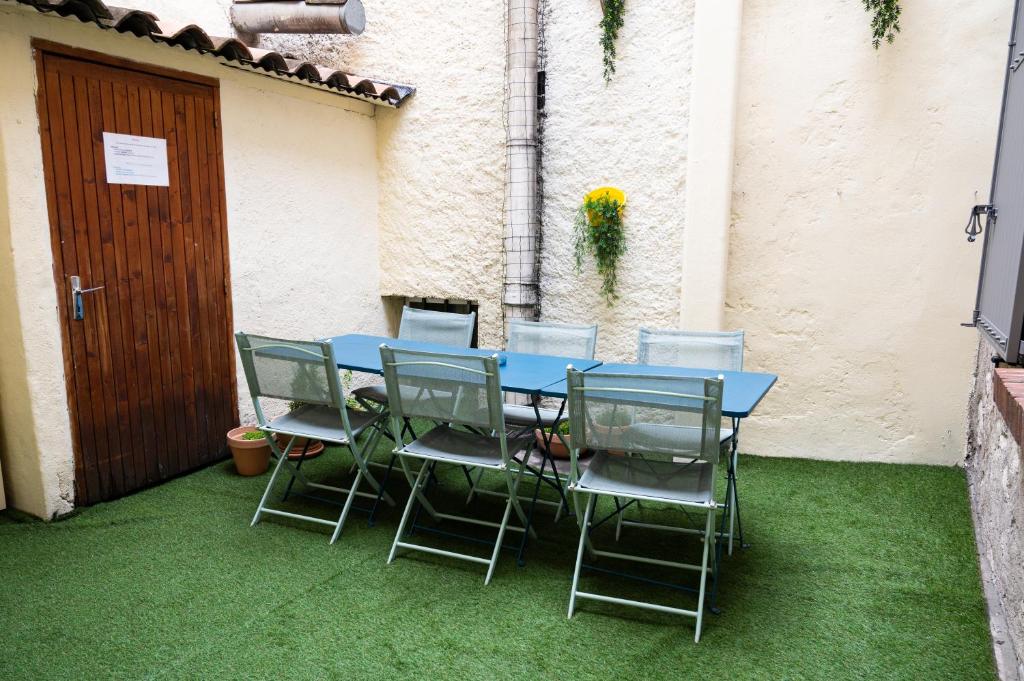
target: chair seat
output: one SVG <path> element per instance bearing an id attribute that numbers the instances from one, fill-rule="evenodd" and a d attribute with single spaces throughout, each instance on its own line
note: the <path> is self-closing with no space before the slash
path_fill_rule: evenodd
<path id="1" fill-rule="evenodd" d="M 733 434 L 733 429 L 722 427 L 720 433 L 720 440 L 723 446 L 730 442 Z"/>
<path id="2" fill-rule="evenodd" d="M 387 405 L 388 400 L 385 384 L 376 384 L 357 388 L 351 392 L 358 399 L 363 399 L 368 401 Z"/>
<path id="3" fill-rule="evenodd" d="M 300 436 L 340 444 L 348 444 L 348 438 L 344 429 L 339 411 L 334 407 L 319 405 L 304 405 L 272 420 L 267 424 L 266 429 L 280 434 Z M 348 408 L 348 416 L 354 435 L 358 436 L 365 428 L 380 418 L 381 414 L 355 410 Z"/>
<path id="4" fill-rule="evenodd" d="M 439 425 L 405 446 L 401 453 L 426 459 L 475 466 L 482 466 L 496 468 L 503 467 L 499 438 L 454 429 L 446 425 Z M 517 442 L 511 439 L 508 443 L 508 452 L 516 452 Z"/>
<path id="5" fill-rule="evenodd" d="M 523 405 L 503 404 L 504 421 L 507 424 L 518 426 L 527 426 L 536 425 L 537 421 L 537 417 L 534 411 L 534 407 L 530 405 Z M 544 427 L 549 427 L 554 424 L 555 420 L 558 416 L 558 411 L 553 409 L 543 408 L 538 408 L 542 423 Z M 562 416 L 563 420 L 566 418 L 567 414 L 563 411 Z"/>
<path id="6" fill-rule="evenodd" d="M 697 461 L 687 464 L 641 458 L 636 456 L 617 456 L 598 451 L 594 456 L 586 470 L 582 475 L 577 486 L 577 490 L 598 494 L 632 497 L 679 503 L 708 506 L 713 505 L 713 465 Z"/>

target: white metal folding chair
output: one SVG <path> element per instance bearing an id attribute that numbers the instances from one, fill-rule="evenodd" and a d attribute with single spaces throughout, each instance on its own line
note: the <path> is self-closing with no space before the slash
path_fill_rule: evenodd
<path id="1" fill-rule="evenodd" d="M 612 374 L 597 371 L 581 372 L 568 368 L 567 377 L 572 446 L 570 491 L 585 510 L 580 520 L 580 536 L 567 616 L 573 616 L 578 598 L 587 599 L 694 617 L 696 621 L 695 642 L 700 640 L 708 578 L 715 568 L 709 566 L 709 558 L 715 539 L 715 472 L 720 453 L 722 379 Z M 700 565 L 595 549 L 590 538 L 596 504 L 600 496 L 654 502 L 705 514 L 703 530 L 696 530 L 704 543 Z M 578 588 L 585 555 L 698 572 L 697 607 L 693 610 L 583 591 Z M 628 411 L 630 424 L 621 428 L 601 427 L 609 415 Z M 579 451 L 587 447 L 599 450 L 585 471 L 579 470 Z M 675 526 L 644 524 L 648 528 L 673 531 L 676 537 L 688 536 Z M 614 456 L 606 450 L 625 450 L 632 456 Z M 626 578 L 637 576 L 618 572 Z"/>
<path id="2" fill-rule="evenodd" d="M 420 309 L 404 306 L 398 333 L 399 339 L 429 342 L 463 348 L 470 348 L 475 327 L 476 313 L 463 314 Z M 353 391 L 353 395 L 361 402 L 370 403 L 366 406 L 386 407 L 388 402 L 386 390 L 382 383 L 359 388 Z"/>
<path id="3" fill-rule="evenodd" d="M 412 489 L 388 558 L 388 564 L 394 560 L 399 549 L 420 551 L 488 565 L 485 584 L 491 581 L 506 530 L 523 532 L 528 520 L 516 496 L 523 469 L 516 465 L 509 454 L 511 443 L 507 440 L 502 418 L 500 380 L 497 355 L 488 357 L 402 350 L 383 345 L 381 354 L 392 422 L 392 432 L 396 434 L 395 452 Z M 437 464 L 457 466 L 465 470 L 480 469 L 500 474 L 504 479 L 507 491 L 503 518 L 497 522 L 439 512 L 427 498 L 427 489 Z M 439 549 L 406 540 L 406 529 L 414 525 L 413 512 L 417 504 L 436 521 L 449 520 L 497 529 L 497 535 L 490 558 Z M 403 423 L 410 418 L 423 418 L 438 424 L 429 431 L 407 442 Z M 522 523 L 522 527 L 509 526 L 509 519 L 514 510 Z M 419 460 L 420 466 L 414 476 L 408 460 Z"/>
<path id="4" fill-rule="evenodd" d="M 508 352 L 546 355 L 575 358 L 594 359 L 598 329 L 596 324 L 586 325 L 531 321 L 513 318 L 509 323 L 506 348 Z M 503 412 L 506 425 L 513 430 L 537 427 L 539 418 L 540 427 L 551 430 L 551 437 L 545 436 L 548 444 L 553 437 L 562 437 L 556 432 L 558 423 L 566 419 L 564 411 L 541 406 L 538 399 L 526 404 L 503 404 Z M 552 501 L 538 498 L 539 486 L 534 492 L 531 503 L 557 507 L 555 521 L 560 519 L 563 505 L 562 501 Z M 469 504 L 475 494 L 491 494 L 489 490 L 479 488 L 474 482 L 467 498 Z M 560 475 L 553 462 L 550 475 L 545 474 L 546 460 L 541 462 L 540 475 L 550 478 Z M 528 459 L 533 447 L 529 447 L 525 455 Z"/>
<path id="5" fill-rule="evenodd" d="M 722 371 L 743 371 L 744 331 L 709 332 L 674 330 L 654 330 L 643 328 L 639 332 L 638 353 L 638 364 L 674 366 Z M 743 541 L 737 487 L 739 419 L 732 417 L 730 427 L 722 428 L 721 433 L 723 452 L 730 458 L 727 470 L 729 491 L 727 501 L 729 517 L 728 534 L 728 554 L 733 552 L 734 536 L 737 532 L 742 546 Z M 631 524 L 620 515 L 619 532 L 622 526 Z"/>
<path id="6" fill-rule="evenodd" d="M 598 325 L 583 325 L 542 322 L 515 319 L 509 322 L 507 348 L 508 352 L 546 355 L 586 359 L 593 359 L 595 353 Z M 537 418 L 533 405 L 505 404 L 504 409 L 504 417 L 507 424 L 518 426 L 530 426 L 536 424 Z M 557 409 L 539 408 L 542 424 L 546 427 L 553 425 L 558 415 Z"/>
<path id="7" fill-rule="evenodd" d="M 266 514 L 304 520 L 334 527 L 330 543 L 337 541 L 356 496 L 377 500 L 380 496 L 392 507 L 394 502 L 368 470 L 366 462 L 367 451 L 371 453 L 379 438 L 379 430 L 370 428 L 382 417 L 380 413 L 354 410 L 346 406 L 346 399 L 339 378 L 332 345 L 328 342 L 297 341 L 250 335 L 239 331 L 236 338 L 244 371 L 256 414 L 259 429 L 268 434 L 267 440 L 277 462 L 251 523 L 255 525 Z M 288 456 L 298 438 L 315 439 L 347 447 L 355 460 L 356 472 L 350 488 L 336 487 L 310 481 Z M 290 475 L 289 489 L 296 479 L 308 489 L 335 492 L 345 495 L 340 515 L 336 521 L 303 515 L 269 507 L 268 500 L 281 472 L 286 469 Z M 269 421 L 264 414 L 261 398 L 301 402 L 300 406 Z M 289 442 L 282 451 L 274 435 L 285 435 Z M 375 493 L 359 491 L 364 478 Z M 360 446 L 358 439 L 368 428 L 373 431 Z"/>

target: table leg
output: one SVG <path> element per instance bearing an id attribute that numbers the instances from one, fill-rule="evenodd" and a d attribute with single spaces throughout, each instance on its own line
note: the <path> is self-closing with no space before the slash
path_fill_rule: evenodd
<path id="1" fill-rule="evenodd" d="M 546 482 L 559 492 L 560 504 L 559 510 L 564 507 L 568 514 L 569 510 L 568 501 L 557 470 L 554 459 L 550 452 L 550 445 L 564 412 L 566 404 L 564 399 L 560 406 L 552 427 L 552 432 L 544 434 L 541 438 L 543 446 L 539 448 L 542 456 L 542 463 L 539 471 L 529 466 L 529 449 L 524 455 L 523 466 L 538 478 L 527 514 L 527 522 L 517 557 L 517 561 L 520 566 L 525 565 L 524 554 L 533 517 L 535 512 L 541 484 Z M 536 427 L 544 433 L 544 428 L 536 398 L 533 403 L 535 413 Z M 555 480 L 552 481 L 544 477 L 544 472 L 549 463 Z"/>
<path id="2" fill-rule="evenodd" d="M 738 537 L 741 548 L 750 548 L 744 541 L 739 506 L 737 480 L 738 454 L 738 434 L 740 423 L 740 419 L 732 418 L 733 432 L 730 444 L 727 485 L 727 504 L 729 509 L 728 554 L 733 555 L 734 538 Z"/>

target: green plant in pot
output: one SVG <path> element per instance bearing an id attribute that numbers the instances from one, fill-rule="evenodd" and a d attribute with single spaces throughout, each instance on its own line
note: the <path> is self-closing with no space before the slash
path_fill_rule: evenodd
<path id="1" fill-rule="evenodd" d="M 585 256 L 590 255 L 594 257 L 598 273 L 602 279 L 601 294 L 609 306 L 617 300 L 617 280 L 619 259 L 627 251 L 622 216 L 625 205 L 625 194 L 621 190 L 610 187 L 601 187 L 587 194 L 575 217 L 574 224 L 574 268 L 577 273 L 582 272 Z"/>
<path id="2" fill-rule="evenodd" d="M 255 476 L 264 473 L 269 466 L 270 448 L 265 433 L 259 430 L 254 426 L 240 426 L 227 431 L 227 441 L 237 472 L 243 476 Z"/>
<path id="3" fill-rule="evenodd" d="M 570 459 L 569 446 L 571 446 L 570 429 L 570 423 L 567 419 L 559 422 L 556 430 L 552 434 L 552 428 L 548 427 L 543 429 L 535 429 L 535 436 L 537 447 L 542 449 L 545 445 L 545 439 L 550 438 L 549 450 L 553 458 L 558 459 Z"/>

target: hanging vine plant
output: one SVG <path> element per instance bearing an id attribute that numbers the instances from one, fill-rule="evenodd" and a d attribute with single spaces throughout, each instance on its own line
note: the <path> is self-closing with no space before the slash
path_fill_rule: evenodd
<path id="1" fill-rule="evenodd" d="M 900 32 L 899 20 L 901 12 L 899 0 L 863 0 L 865 10 L 873 15 L 871 23 L 872 35 L 872 43 L 875 49 L 879 48 L 883 40 L 890 44 L 894 42 L 896 34 Z"/>
<path id="2" fill-rule="evenodd" d="M 618 33 L 624 23 L 624 6 L 625 0 L 602 0 L 603 17 L 599 25 L 602 32 L 600 43 L 603 49 L 604 77 L 606 83 L 610 82 L 612 76 L 615 72 L 616 44 Z"/>
<path id="3" fill-rule="evenodd" d="M 577 212 L 574 223 L 574 240 L 575 272 L 582 272 L 584 257 L 589 254 L 595 258 L 598 273 L 602 278 L 601 293 L 607 304 L 612 305 L 618 297 L 617 290 L 617 269 L 620 257 L 626 252 L 626 246 L 622 215 L 625 204 L 625 194 L 620 190 L 608 187 L 602 187 L 589 193 Z"/>

